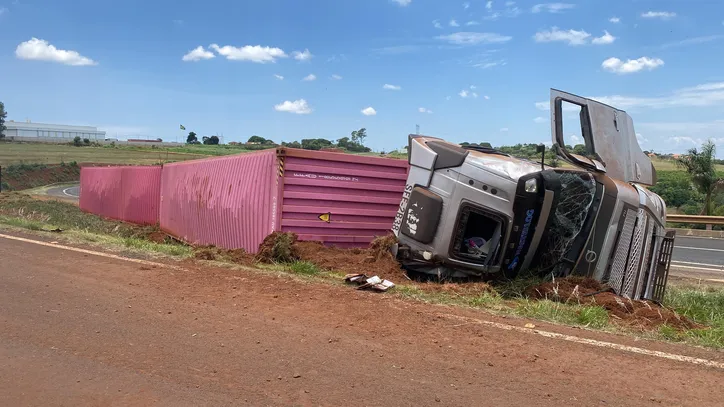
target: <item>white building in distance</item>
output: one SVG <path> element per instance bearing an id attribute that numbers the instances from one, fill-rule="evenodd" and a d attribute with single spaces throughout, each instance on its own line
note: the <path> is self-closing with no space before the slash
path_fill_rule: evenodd
<path id="1" fill-rule="evenodd" d="M 99 131 L 96 127 L 88 126 L 78 126 L 54 124 L 50 124 L 26 122 L 17 122 L 10 120 L 5 123 L 6 129 L 4 133 L 7 138 L 11 140 L 24 141 L 34 141 L 52 143 L 65 143 L 72 142 L 76 136 L 82 139 L 88 139 L 92 141 L 103 141 L 106 137 L 106 131 Z"/>

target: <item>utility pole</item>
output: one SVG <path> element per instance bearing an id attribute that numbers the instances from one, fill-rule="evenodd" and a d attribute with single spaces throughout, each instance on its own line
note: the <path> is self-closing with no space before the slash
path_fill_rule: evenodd
<path id="1" fill-rule="evenodd" d="M 420 125 L 418 124 L 416 124 L 416 133 L 414 134 L 419 135 L 420 133 Z"/>

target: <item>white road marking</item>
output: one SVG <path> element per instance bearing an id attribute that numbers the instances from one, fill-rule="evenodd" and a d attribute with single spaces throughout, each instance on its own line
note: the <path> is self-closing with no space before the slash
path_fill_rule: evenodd
<path id="1" fill-rule="evenodd" d="M 63 194 L 74 198 L 78 198 L 78 196 L 76 195 L 71 194 L 67 192 L 69 190 L 73 188 L 78 188 L 76 187 L 70 187 L 62 190 Z"/>
<path id="2" fill-rule="evenodd" d="M 708 268 L 689 266 L 680 265 L 674 264 L 672 261 L 672 268 L 681 269 L 690 269 L 704 271 L 709 271 L 720 272 L 724 271 L 724 268 L 715 269 L 713 268 Z"/>
<path id="3" fill-rule="evenodd" d="M 720 249 L 704 248 L 692 247 L 678 246 L 673 247 L 675 248 L 691 250 L 713 251 L 718 252 L 724 252 L 724 249 Z"/>
<path id="4" fill-rule="evenodd" d="M 635 347 L 619 344 L 552 332 L 526 328 L 490 321 L 448 314 L 438 314 L 442 316 L 465 321 L 469 323 L 475 323 L 500 329 L 529 334 L 536 334 L 544 337 L 598 347 L 672 360 L 721 369 L 724 370 L 724 362 L 710 360 Z M 188 271 L 180 267 L 143 260 L 128 258 L 110 254 L 39 241 L 18 237 L 0 234 L 0 238 L 3 238 L 65 250 L 136 263 L 178 270 Z"/>
<path id="5" fill-rule="evenodd" d="M 681 265 L 691 265 L 702 266 L 710 268 L 715 268 L 724 269 L 724 265 L 714 264 L 699 263 L 693 262 L 688 262 L 682 261 L 672 260 L 670 264 L 682 267 Z"/>
<path id="6" fill-rule="evenodd" d="M 449 314 L 438 314 L 441 316 L 465 321 L 469 323 L 475 323 L 504 330 L 530 334 L 534 334 L 549 338 L 557 339 L 592 346 L 617 350 L 625 352 L 655 357 L 709 367 L 724 369 L 724 362 L 717 361 L 675 354 L 608 342 L 552 332 L 515 326 L 512 325 Z"/>
<path id="7" fill-rule="evenodd" d="M 150 261 L 119 256 L 107 253 L 99 252 L 51 243 L 44 242 L 8 235 L 0 234 L 0 238 L 19 241 L 33 244 L 65 250 L 102 257 L 145 265 L 182 271 L 189 271 L 181 267 Z"/>

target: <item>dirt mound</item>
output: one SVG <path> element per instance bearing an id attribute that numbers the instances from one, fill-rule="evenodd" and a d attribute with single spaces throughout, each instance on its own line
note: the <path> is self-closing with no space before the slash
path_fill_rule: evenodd
<path id="1" fill-rule="evenodd" d="M 685 317 L 678 314 L 674 311 L 650 301 L 632 300 L 616 295 L 605 285 L 591 278 L 573 277 L 568 277 L 529 288 L 526 292 L 527 296 L 533 299 L 546 299 L 563 303 L 573 303 L 600 306 L 607 310 L 611 318 L 624 325 L 639 327 L 643 329 L 650 329 L 665 325 L 680 329 L 700 328 L 701 326 Z"/>
<path id="2" fill-rule="evenodd" d="M 289 263 L 300 260 L 300 256 L 297 242 L 298 238 L 296 234 L 286 232 L 273 232 L 264 239 L 260 246 L 256 257 L 256 261 L 264 263 Z"/>
<path id="3" fill-rule="evenodd" d="M 393 235 L 381 237 L 374 240 L 367 249 L 357 248 L 348 249 L 335 247 L 327 247 L 320 242 L 310 241 L 298 241 L 297 234 L 276 232 L 265 238 L 259 248 L 256 260 L 262 263 L 288 263 L 301 260 L 311 263 L 324 270 L 335 271 L 347 274 L 356 273 L 365 273 L 369 275 L 375 275 L 398 282 L 405 277 L 403 272 L 389 250 L 392 245 L 396 243 L 396 239 Z"/>
<path id="4" fill-rule="evenodd" d="M 248 253 L 243 249 L 236 249 L 232 250 L 222 249 L 212 246 L 198 247 L 194 253 L 194 257 L 200 260 L 223 261 L 233 262 L 237 264 L 250 265 L 254 263 L 254 256 Z"/>

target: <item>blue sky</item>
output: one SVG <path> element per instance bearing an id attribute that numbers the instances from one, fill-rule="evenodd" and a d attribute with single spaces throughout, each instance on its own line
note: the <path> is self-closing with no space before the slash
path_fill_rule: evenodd
<path id="1" fill-rule="evenodd" d="M 401 147 L 419 123 L 422 133 L 455 141 L 490 142 L 495 145 L 550 141 L 549 112 L 546 108 L 550 87 L 599 99 L 630 112 L 643 148 L 663 152 L 680 152 L 712 137 L 724 149 L 724 2 L 672 0 L 608 1 L 581 0 L 547 3 L 535 1 L 421 0 L 315 0 L 220 1 L 0 0 L 0 97 L 12 119 L 51 123 L 95 125 L 120 138 L 144 136 L 175 140 L 181 124 L 201 135 L 224 134 L 224 141 L 243 141 L 254 134 L 278 141 L 318 137 L 337 139 L 360 127 L 368 128 L 368 145 L 377 150 Z"/>

